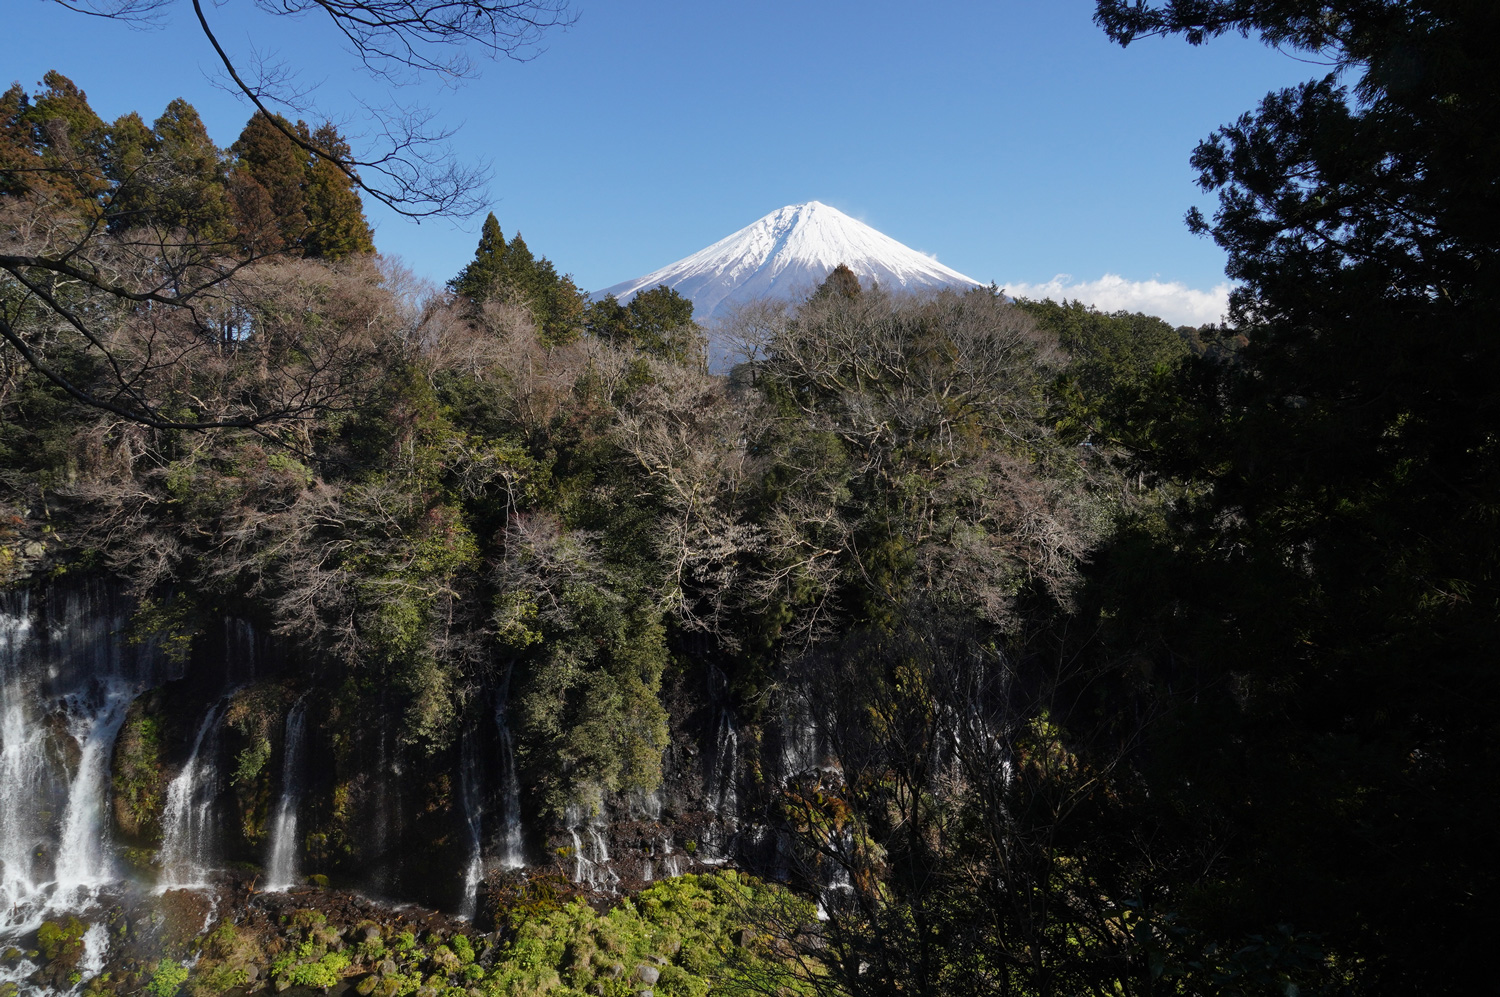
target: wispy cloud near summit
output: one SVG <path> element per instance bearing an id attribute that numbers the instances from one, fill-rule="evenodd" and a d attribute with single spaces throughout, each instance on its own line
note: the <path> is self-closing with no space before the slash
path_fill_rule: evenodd
<path id="1" fill-rule="evenodd" d="M 1122 310 L 1159 316 L 1175 324 L 1196 326 L 1221 321 L 1226 313 L 1231 284 L 1223 282 L 1206 291 L 1191 288 L 1179 282 L 1148 281 L 1129 281 L 1119 275 L 1107 274 L 1095 281 L 1077 281 L 1071 275 L 1061 274 L 1044 283 L 1013 282 L 1002 285 L 1009 295 L 1034 299 L 1079 300 L 1108 312 Z"/>

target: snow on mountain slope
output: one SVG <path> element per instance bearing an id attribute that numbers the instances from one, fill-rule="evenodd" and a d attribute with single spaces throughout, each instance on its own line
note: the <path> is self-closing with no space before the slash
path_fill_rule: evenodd
<path id="1" fill-rule="evenodd" d="M 637 293 L 664 283 L 695 303 L 694 317 L 701 321 L 724 315 L 739 303 L 760 298 L 790 299 L 813 290 L 841 262 L 849 266 L 867 288 L 873 281 L 888 289 L 914 291 L 946 287 L 969 288 L 980 283 L 818 201 L 801 204 L 784 207 L 698 252 L 644 276 L 597 291 L 594 298 L 612 294 L 625 303 Z"/>

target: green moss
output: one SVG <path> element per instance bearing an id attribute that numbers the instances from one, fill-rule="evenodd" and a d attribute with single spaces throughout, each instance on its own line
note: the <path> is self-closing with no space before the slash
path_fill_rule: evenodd
<path id="1" fill-rule="evenodd" d="M 151 841 L 159 839 L 159 819 L 165 795 L 161 758 L 161 736 L 159 722 L 138 703 L 133 705 L 116 741 L 112 778 L 114 815 L 120 830 L 129 836 Z"/>
<path id="2" fill-rule="evenodd" d="M 326 916 L 321 912 L 315 909 L 299 909 L 293 913 L 291 922 L 294 927 L 305 929 L 311 929 L 323 927 L 327 922 Z"/>
<path id="3" fill-rule="evenodd" d="M 710 876 L 684 876 L 665 881 L 602 915 L 580 901 L 527 919 L 478 988 L 488 997 L 513 994 L 590 993 L 628 997 L 638 989 L 633 967 L 652 964 L 661 976 L 652 988 L 660 997 L 705 997 L 708 993 L 777 992 L 787 995 L 812 992 L 801 969 L 759 943 L 734 944 L 748 925 L 773 915 L 811 924 L 816 916 L 812 904 L 783 890 L 731 872 Z"/>
<path id="4" fill-rule="evenodd" d="M 189 976 L 189 970 L 178 961 L 164 959 L 157 963 L 150 980 L 145 987 L 145 992 L 153 997 L 175 997 Z"/>
<path id="5" fill-rule="evenodd" d="M 195 997 L 211 997 L 235 988 L 247 986 L 250 976 L 245 968 L 226 965 L 217 965 L 199 973 L 188 988 Z"/>
<path id="6" fill-rule="evenodd" d="M 81 954 L 83 946 L 82 939 L 87 927 L 75 917 L 70 916 L 64 921 L 45 921 L 38 930 L 37 947 L 41 957 L 48 962 L 76 960 Z"/>
<path id="7" fill-rule="evenodd" d="M 284 966 L 276 975 L 278 985 L 284 983 L 290 986 L 301 986 L 317 988 L 325 991 L 336 985 L 342 977 L 343 971 L 349 966 L 350 960 L 347 954 L 340 952 L 331 952 L 324 954 L 315 961 Z"/>

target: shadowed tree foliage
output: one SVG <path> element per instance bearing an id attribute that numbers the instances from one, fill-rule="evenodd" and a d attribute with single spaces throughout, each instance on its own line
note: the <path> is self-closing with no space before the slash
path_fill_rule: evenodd
<path id="1" fill-rule="evenodd" d="M 1153 785 L 1191 818 L 1188 833 L 1223 843 L 1213 876 L 1181 896 L 1197 927 L 1226 946 L 1279 926 L 1318 939 L 1328 960 L 1317 984 L 1349 993 L 1462 993 L 1489 972 L 1481 940 L 1496 930 L 1490 836 L 1499 817 L 1496 750 L 1500 687 L 1493 649 L 1500 640 L 1500 381 L 1499 237 L 1487 221 L 1500 207 L 1500 69 L 1490 51 L 1500 12 L 1489 2 L 1110 2 L 1100 2 L 1098 20 L 1118 42 L 1175 33 L 1196 44 L 1231 31 L 1324 58 L 1338 71 L 1267 96 L 1256 109 L 1210 137 L 1192 155 L 1202 186 L 1220 196 L 1212 219 L 1193 212 L 1188 222 L 1227 250 L 1235 328 L 1247 341 L 1230 359 L 1192 361 L 1158 399 L 1142 467 L 1186 492 L 1164 532 L 1126 558 L 1150 572 L 1119 578 L 1111 616 L 1157 626 L 1152 666 L 1161 685 L 1187 691 Z"/>

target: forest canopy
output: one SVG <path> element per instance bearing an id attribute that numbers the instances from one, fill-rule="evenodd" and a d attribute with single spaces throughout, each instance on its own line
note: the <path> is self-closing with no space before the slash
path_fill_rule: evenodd
<path id="1" fill-rule="evenodd" d="M 334 690 L 339 744 L 387 724 L 414 758 L 451 757 L 481 710 L 503 712 L 530 813 L 565 829 L 657 799 L 674 766 L 701 765 L 730 735 L 745 767 L 709 792 L 716 817 L 749 815 L 788 834 L 787 878 L 823 894 L 816 933 L 765 912 L 760 930 L 817 968 L 794 986 L 836 994 L 1459 994 L 1484 975 L 1494 881 L 1500 477 L 1496 279 L 1500 109 L 1490 42 L 1500 21 L 1493 3 L 1099 2 L 1096 20 L 1115 42 L 1172 34 L 1199 45 L 1231 31 L 1331 60 L 1332 73 L 1274 94 L 1200 143 L 1191 162 L 1219 207 L 1188 222 L 1225 249 L 1236 286 L 1228 325 L 1192 329 L 1070 302 L 1012 300 L 997 288 L 908 297 L 864 285 L 845 267 L 799 302 L 742 311 L 731 329 L 749 358 L 725 377 L 709 373 L 692 303 L 668 287 L 598 302 L 490 214 L 471 261 L 438 290 L 378 256 L 336 128 L 255 113 L 233 144 L 217 147 L 188 103 L 106 124 L 60 73 L 0 97 L 0 478 L 6 515 L 0 567 L 13 582 L 55 571 L 104 572 L 127 582 L 157 630 L 188 639 L 231 608 L 262 618 Z M 776 725 L 796 710 L 816 718 L 830 761 L 781 777 Z"/>

